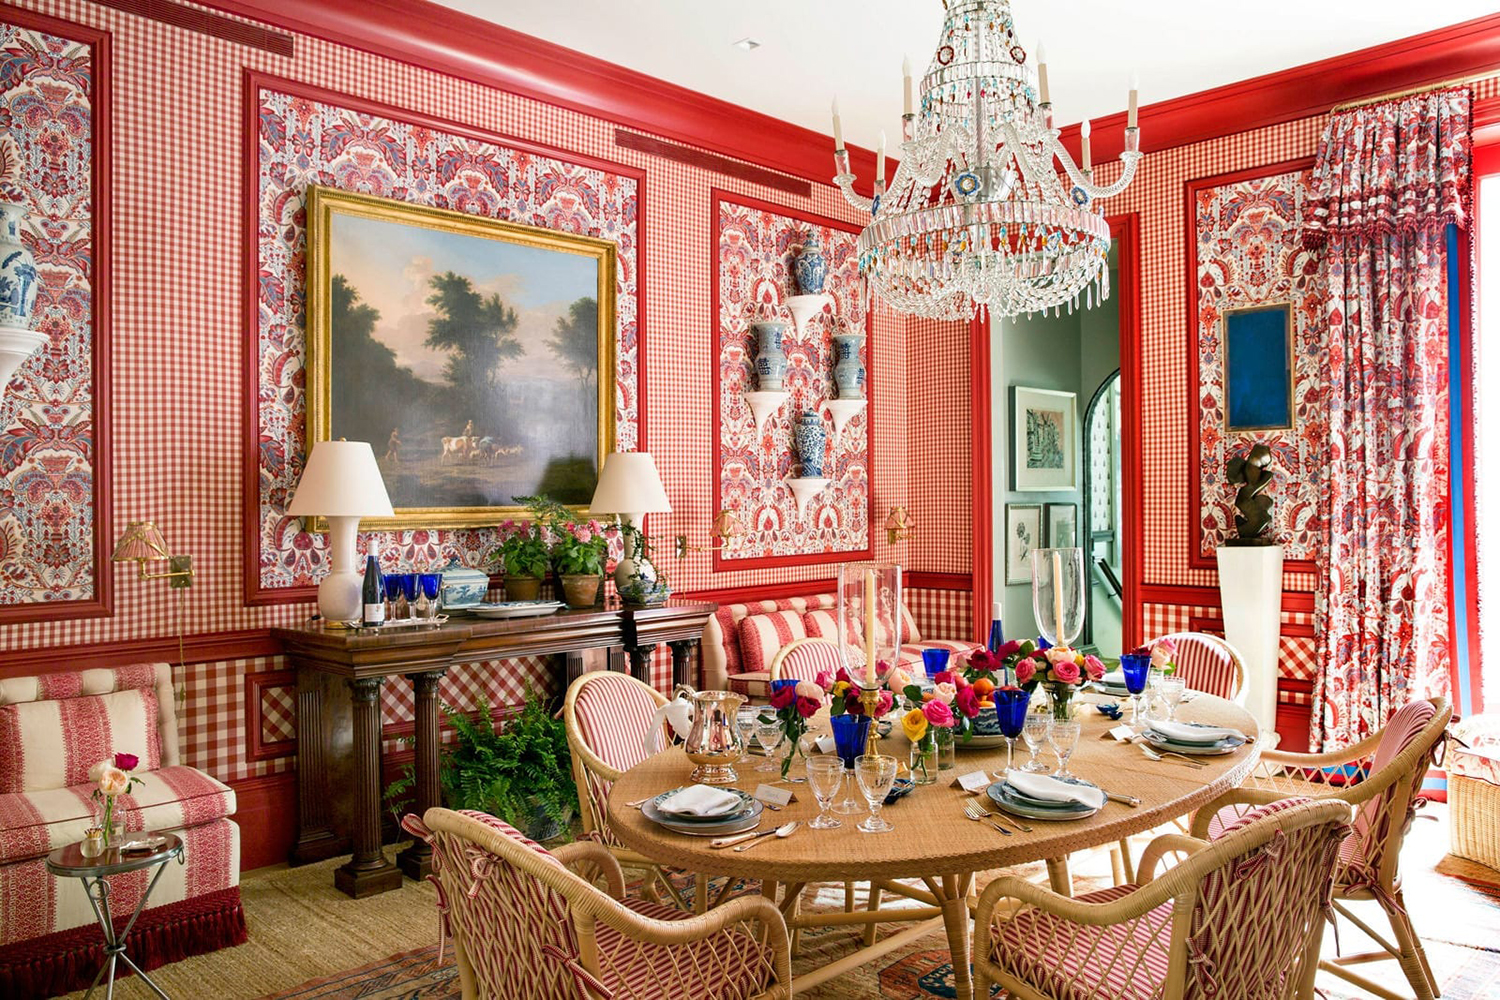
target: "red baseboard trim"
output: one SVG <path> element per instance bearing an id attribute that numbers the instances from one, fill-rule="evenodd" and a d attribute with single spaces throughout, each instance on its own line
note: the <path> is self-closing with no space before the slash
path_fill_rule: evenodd
<path id="1" fill-rule="evenodd" d="M 1143 584 L 1138 588 L 1141 604 L 1160 604 L 1190 607 L 1217 608 L 1221 606 L 1220 592 L 1214 587 Z M 1282 613 L 1312 614 L 1314 609 L 1314 596 L 1311 592 L 1297 591 L 1284 591 L 1282 597 Z"/>
<path id="2" fill-rule="evenodd" d="M 288 772 L 250 778 L 228 783 L 236 797 L 236 814 L 232 817 L 241 830 L 241 872 L 286 862 L 296 838 L 298 808 L 295 772 Z"/>
<path id="3" fill-rule="evenodd" d="M 917 571 L 903 573 L 903 586 L 907 589 L 926 589 L 956 591 L 976 591 L 975 576 L 967 573 L 944 573 Z M 986 621 L 986 633 L 988 625 Z"/>

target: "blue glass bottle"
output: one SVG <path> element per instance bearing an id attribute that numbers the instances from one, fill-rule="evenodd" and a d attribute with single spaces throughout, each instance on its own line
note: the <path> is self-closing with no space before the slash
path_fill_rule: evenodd
<path id="1" fill-rule="evenodd" d="M 992 602 L 992 609 L 991 622 L 988 641 L 988 648 L 991 653 L 997 653 L 1004 642 L 1004 637 L 1002 623 L 1001 602 Z"/>

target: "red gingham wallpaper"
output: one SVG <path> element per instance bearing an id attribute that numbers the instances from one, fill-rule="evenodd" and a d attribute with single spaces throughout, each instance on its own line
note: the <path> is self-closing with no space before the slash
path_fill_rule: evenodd
<path id="1" fill-rule="evenodd" d="M 971 479 L 972 426 L 969 395 L 970 365 L 970 325 L 966 322 L 944 322 L 914 318 L 907 323 L 907 350 L 915 375 L 907 380 L 908 428 L 902 459 L 909 470 L 910 494 L 908 508 L 914 523 L 914 537 L 905 542 L 901 562 L 908 570 L 944 573 L 967 573 L 973 571 L 973 489 Z M 945 638 L 961 638 L 973 629 L 970 621 L 961 629 L 940 634 Z M 877 510 L 878 525 L 882 527 L 888 507 Z M 940 368 L 933 369 L 930 358 L 946 359 Z"/>

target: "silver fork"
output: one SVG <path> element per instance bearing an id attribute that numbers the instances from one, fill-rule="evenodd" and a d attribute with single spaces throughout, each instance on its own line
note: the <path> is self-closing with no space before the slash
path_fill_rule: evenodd
<path id="1" fill-rule="evenodd" d="M 1007 813 L 989 811 L 981 799 L 970 799 L 971 804 L 985 817 L 1016 829 L 1022 832 L 1033 833 L 1033 828 Z"/>
<path id="2" fill-rule="evenodd" d="M 989 813 L 979 808 L 975 802 L 971 801 L 965 804 L 965 813 L 968 818 L 974 821 L 987 823 L 993 828 L 1007 836 L 1012 836 L 1011 831 L 993 821 Z"/>

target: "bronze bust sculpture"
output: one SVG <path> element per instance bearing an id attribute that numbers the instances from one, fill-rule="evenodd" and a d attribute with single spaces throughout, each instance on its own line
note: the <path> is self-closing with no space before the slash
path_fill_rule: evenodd
<path id="1" fill-rule="evenodd" d="M 1226 470 L 1228 482 L 1239 487 L 1235 499 L 1236 514 L 1235 525 L 1238 537 L 1224 541 L 1228 545 L 1253 545 L 1262 546 L 1276 544 L 1271 534 L 1273 499 L 1264 495 L 1272 480 L 1272 453 L 1265 444 L 1255 444 L 1246 456 L 1229 459 Z"/>

